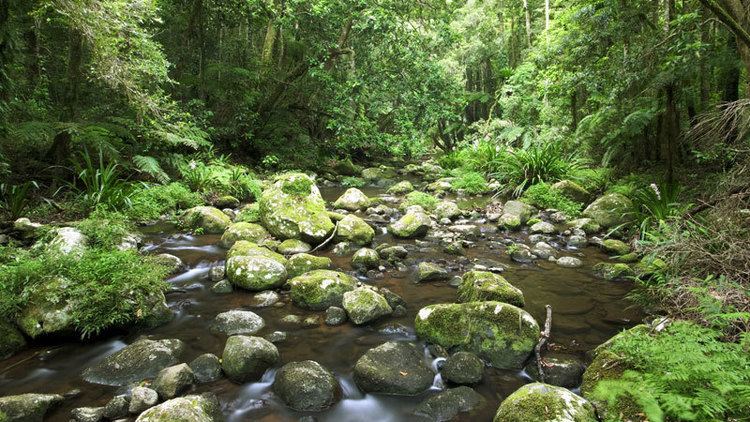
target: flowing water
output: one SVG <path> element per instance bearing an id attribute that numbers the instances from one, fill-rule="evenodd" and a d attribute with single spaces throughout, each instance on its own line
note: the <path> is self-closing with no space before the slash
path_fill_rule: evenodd
<path id="1" fill-rule="evenodd" d="M 407 421 L 416 404 L 438 391 L 442 383 L 438 375 L 432 389 L 417 397 L 393 397 L 360 393 L 352 379 L 352 368 L 357 359 L 369 349 L 390 340 L 415 342 L 419 347 L 426 346 L 414 335 L 413 322 L 418 309 L 429 304 L 455 302 L 457 290 L 444 282 L 416 284 L 415 265 L 423 259 L 441 263 L 455 275 L 461 275 L 475 263 L 506 266 L 504 276 L 524 292 L 527 310 L 543 325 L 546 304 L 553 307 L 552 341 L 556 347 L 585 360 L 586 353 L 618 332 L 639 322 L 643 315 L 624 298 L 631 287 L 628 282 L 612 282 L 594 278 L 591 268 L 608 257 L 595 248 L 559 253 L 579 257 L 585 263 L 581 269 L 566 269 L 549 262 L 526 264 L 512 263 L 500 242 L 507 237 L 524 242 L 525 233 L 499 233 L 491 224 L 481 226 L 485 235 L 463 258 L 444 254 L 438 244 L 422 241 L 394 241 L 381 226 L 374 244 L 386 242 L 406 245 L 410 251 L 405 272 L 390 267 L 382 276 L 362 280 L 377 286 L 386 287 L 403 297 L 408 304 L 406 316 L 399 318 L 388 317 L 360 328 L 348 323 L 338 327 L 325 326 L 323 313 L 306 311 L 294 307 L 286 293 L 281 294 L 283 306 L 252 309 L 252 293 L 241 291 L 221 296 L 211 292 L 208 271 L 211 266 L 223 263 L 226 251 L 217 246 L 220 237 L 211 235 L 197 236 L 182 234 L 167 226 L 145 228 L 145 243 L 152 252 L 173 254 L 181 258 L 190 269 L 168 280 L 174 288 L 166 297 L 175 314 L 174 320 L 166 325 L 149 331 L 116 333 L 88 342 L 37 344 L 20 354 L 0 363 L 0 396 L 24 393 L 61 393 L 78 390 L 77 394 L 48 417 L 49 421 L 68 421 L 71 408 L 83 406 L 101 406 L 124 389 L 87 384 L 79 377 L 83 370 L 141 336 L 182 339 L 188 347 L 183 359 L 187 362 L 206 352 L 221 355 L 227 337 L 209 332 L 209 326 L 216 314 L 233 309 L 251 309 L 266 320 L 266 327 L 256 335 L 264 335 L 280 329 L 288 334 L 287 340 L 277 343 L 282 362 L 314 360 L 331 369 L 339 379 L 343 392 L 342 400 L 328 411 L 314 415 L 321 421 Z M 306 414 L 291 411 L 276 399 L 271 390 L 275 370 L 269 370 L 259 382 L 237 385 L 225 379 L 196 387 L 198 392 L 211 391 L 219 397 L 228 421 L 295 421 Z M 488 401 L 477 413 L 460 415 L 457 420 L 490 421 L 502 399 L 530 380 L 524 372 L 487 368 L 482 382 L 474 388 Z M 319 325 L 307 328 L 285 325 L 280 319 L 289 314 L 321 317 Z M 351 272 L 350 257 L 338 257 L 329 252 L 322 252 L 333 260 L 334 268 Z M 332 201 L 344 190 L 336 188 L 322 189 L 325 199 Z M 463 201 L 462 206 L 483 206 L 487 199 Z M 383 192 L 378 189 L 364 189 L 371 197 Z M 425 349 L 425 359 L 434 369 L 435 363 Z"/>

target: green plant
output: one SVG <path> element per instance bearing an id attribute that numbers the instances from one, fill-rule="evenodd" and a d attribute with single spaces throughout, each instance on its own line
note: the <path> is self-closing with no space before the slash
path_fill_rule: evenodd
<path id="1" fill-rule="evenodd" d="M 566 197 L 546 183 L 537 183 L 526 190 L 523 195 L 522 200 L 536 207 L 543 209 L 553 208 L 558 210 L 570 217 L 577 217 L 583 208 L 583 204 L 574 201 Z"/>
<path id="2" fill-rule="evenodd" d="M 366 182 L 361 178 L 359 177 L 347 176 L 343 178 L 342 179 L 341 184 L 345 187 L 350 187 L 359 188 L 365 186 Z"/>
<path id="3" fill-rule="evenodd" d="M 424 209 L 429 211 L 435 209 L 435 208 L 439 202 L 439 199 L 429 194 L 423 192 L 417 191 L 413 191 L 406 195 L 406 197 L 402 204 L 402 208 L 406 208 L 410 206 L 417 205 L 421 206 Z"/>
<path id="4" fill-rule="evenodd" d="M 156 185 L 144 184 L 139 188 L 135 190 L 130 199 L 130 207 L 123 211 L 127 216 L 135 221 L 142 222 L 155 220 L 166 214 L 199 205 L 203 202 L 200 195 L 192 191 L 182 183 L 175 182 L 165 185 Z"/>
<path id="5" fill-rule="evenodd" d="M 549 143 L 541 145 L 533 145 L 526 149 L 510 151 L 500 166 L 499 172 L 492 175 L 499 180 L 504 180 L 517 185 L 513 190 L 514 196 L 519 196 L 532 185 L 542 182 L 553 183 L 566 178 L 583 168 L 584 161 L 574 155 L 566 154 L 558 144 Z"/>
<path id="6" fill-rule="evenodd" d="M 29 181 L 16 185 L 0 184 L 0 209 L 10 220 L 14 220 L 22 216 L 24 212 L 28 209 L 32 201 L 31 192 L 39 187 L 35 181 Z"/>
<path id="7" fill-rule="evenodd" d="M 93 212 L 85 219 L 75 224 L 87 238 L 90 246 L 107 250 L 111 250 L 120 245 L 125 237 L 132 234 L 135 228 L 132 223 L 130 223 L 125 215 L 117 212 L 112 212 L 102 209 L 98 209 Z"/>
<path id="8" fill-rule="evenodd" d="M 630 197 L 633 203 L 633 209 L 631 213 L 633 220 L 637 222 L 642 234 L 647 233 L 651 228 L 669 220 L 680 216 L 688 207 L 680 203 L 680 197 L 683 189 L 676 183 L 664 184 L 660 187 L 654 183 L 648 186 L 643 186 L 635 190 Z"/>
<path id="9" fill-rule="evenodd" d="M 720 332 L 688 322 L 676 321 L 659 333 L 648 330 L 631 330 L 615 338 L 606 352 L 614 355 L 619 367 L 626 369 L 620 378 L 598 382 L 594 392 L 596 397 L 613 405 L 624 397 L 635 401 L 649 420 L 656 422 L 668 420 L 707 421 L 730 420 L 746 417 L 750 412 L 750 355 L 746 350 L 747 345 L 720 341 Z"/>
<path id="10" fill-rule="evenodd" d="M 451 170 L 460 168 L 465 165 L 465 155 L 460 151 L 450 151 L 452 152 L 445 153 L 438 157 L 437 160 L 438 164 L 443 168 L 447 170 Z"/>
<path id="11" fill-rule="evenodd" d="M 191 162 L 179 166 L 179 170 L 183 180 L 192 191 L 199 192 L 203 192 L 209 190 L 213 183 L 210 170 L 203 162 L 189 161 Z"/>
<path id="12" fill-rule="evenodd" d="M 73 166 L 76 172 L 77 179 L 69 185 L 81 195 L 81 199 L 89 209 L 93 209 L 100 205 L 114 209 L 118 209 L 127 204 L 131 190 L 131 185 L 120 177 L 119 166 L 116 162 L 105 163 L 103 152 L 99 150 L 97 162 L 93 160 L 88 151 L 84 151 L 77 160 L 73 160 Z"/>
<path id="13" fill-rule="evenodd" d="M 274 169 L 279 165 L 280 161 L 279 157 L 273 154 L 268 155 L 264 156 L 261 162 L 261 166 L 267 169 Z"/>
<path id="14" fill-rule="evenodd" d="M 478 172 L 472 171 L 465 171 L 455 170 L 450 173 L 456 178 L 451 183 L 452 190 L 463 190 L 472 195 L 482 194 L 487 193 L 490 189 L 484 176 Z"/>

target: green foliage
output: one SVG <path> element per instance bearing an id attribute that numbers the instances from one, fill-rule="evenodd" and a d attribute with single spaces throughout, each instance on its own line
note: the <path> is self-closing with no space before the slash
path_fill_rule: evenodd
<path id="1" fill-rule="evenodd" d="M 80 258 L 46 253 L 34 255 L 28 252 L 18 252 L 13 260 L 0 266 L 0 316 L 13 320 L 37 292 L 43 292 L 52 301 L 67 300 L 75 303 L 72 309 L 74 328 L 86 337 L 106 329 L 140 321 L 151 316 L 151 309 L 168 285 L 163 281 L 168 271 L 165 267 L 132 251 L 89 249 Z M 70 281 L 67 288 L 61 291 L 46 291 L 43 286 L 60 277 Z"/>
<path id="2" fill-rule="evenodd" d="M 28 181 L 17 185 L 0 184 L 0 211 L 10 220 L 14 220 L 22 216 L 29 207 L 32 201 L 32 192 L 40 187 L 33 181 Z"/>
<path id="3" fill-rule="evenodd" d="M 131 219 L 138 222 L 153 221 L 166 214 L 172 213 L 199 205 L 204 202 L 200 195 L 191 191 L 182 183 L 174 182 L 166 185 L 154 185 L 144 184 L 133 192 L 130 199 L 130 207 L 122 211 Z"/>
<path id="4" fill-rule="evenodd" d="M 434 196 L 427 193 L 422 192 L 418 191 L 414 191 L 407 194 L 405 199 L 402 203 L 402 208 L 406 208 L 413 205 L 419 205 L 424 209 L 428 211 L 435 209 L 440 200 Z"/>
<path id="5" fill-rule="evenodd" d="M 612 169 L 603 167 L 596 168 L 581 168 L 573 171 L 571 175 L 571 179 L 576 181 L 586 190 L 591 193 L 595 193 L 604 192 L 610 184 L 612 179 Z"/>
<path id="6" fill-rule="evenodd" d="M 583 167 L 583 159 L 564 153 L 560 145 L 547 143 L 540 145 L 534 145 L 526 149 L 522 149 L 509 152 L 505 159 L 500 166 L 500 172 L 493 175 L 500 180 L 507 181 L 516 185 L 512 192 L 518 197 L 532 185 L 543 182 L 553 183 L 572 176 Z"/>
<path id="7" fill-rule="evenodd" d="M 600 399 L 614 403 L 618 398 L 626 396 L 635 401 L 651 421 L 679 420 L 702 421 L 730 420 L 746 416 L 750 411 L 750 355 L 742 344 L 722 342 L 718 331 L 701 327 L 689 322 L 675 321 L 659 334 L 645 330 L 633 330 L 616 338 L 608 350 L 617 356 L 623 367 L 628 368 L 620 379 L 600 381 L 595 390 L 595 395 Z"/>
<path id="8" fill-rule="evenodd" d="M 242 200 L 258 200 L 262 191 L 260 183 L 243 167 L 230 164 L 226 159 L 214 159 L 207 163 L 194 160 L 180 165 L 179 169 L 183 180 L 193 191 L 216 196 L 230 195 Z"/>
<path id="9" fill-rule="evenodd" d="M 107 250 L 112 250 L 122 243 L 123 239 L 134 232 L 134 226 L 128 221 L 126 216 L 120 213 L 107 211 L 103 209 L 97 209 L 86 218 L 76 224 L 83 234 L 87 236 L 90 246 Z"/>
<path id="10" fill-rule="evenodd" d="M 306 196 L 310 194 L 312 187 L 315 183 L 309 178 L 302 177 L 298 177 L 291 181 L 284 184 L 282 190 L 285 193 L 289 195 L 300 196 Z"/>
<path id="11" fill-rule="evenodd" d="M 98 155 L 98 160 L 94 161 L 88 152 L 84 152 L 73 164 L 77 178 L 70 186 L 79 192 L 80 199 L 88 208 L 93 209 L 100 205 L 113 209 L 120 209 L 127 204 L 132 187 L 121 177 L 119 164 L 112 162 L 106 163 L 101 149 Z"/>
<path id="12" fill-rule="evenodd" d="M 484 194 L 490 190 L 487 182 L 484 176 L 478 172 L 470 171 L 454 171 L 450 173 L 456 178 L 451 183 L 452 190 L 463 190 L 472 195 Z"/>
<path id="13" fill-rule="evenodd" d="M 341 182 L 342 186 L 347 187 L 360 188 L 365 186 L 366 184 L 365 180 L 359 177 L 347 176 L 343 178 Z"/>
<path id="14" fill-rule="evenodd" d="M 574 201 L 566 197 L 546 183 L 539 183 L 532 186 L 524 192 L 522 199 L 526 202 L 541 209 L 547 209 L 551 208 L 556 209 L 571 217 L 577 217 L 583 208 L 583 204 Z"/>
<path id="15" fill-rule="evenodd" d="M 667 184 L 663 184 L 661 187 L 654 183 L 648 186 L 643 186 L 635 190 L 630 197 L 633 202 L 633 209 L 632 214 L 633 218 L 639 225 L 642 235 L 645 235 L 650 230 L 671 219 L 680 217 L 687 207 L 679 202 L 682 191 L 681 186 L 675 183 Z"/>

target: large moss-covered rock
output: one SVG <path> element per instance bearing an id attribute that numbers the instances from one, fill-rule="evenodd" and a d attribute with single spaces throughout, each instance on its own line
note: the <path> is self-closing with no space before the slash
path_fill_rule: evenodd
<path id="1" fill-rule="evenodd" d="M 50 252 L 66 255 L 81 256 L 84 252 L 88 244 L 88 239 L 79 229 L 71 227 L 64 227 L 56 230 L 56 234 L 46 247 Z"/>
<path id="2" fill-rule="evenodd" d="M 380 262 L 380 258 L 379 254 L 375 250 L 367 248 L 361 248 L 354 253 L 352 257 L 352 266 L 357 269 L 367 270 L 370 269 L 378 268 Z"/>
<path id="3" fill-rule="evenodd" d="M 422 354 L 413 346 L 408 343 L 391 341 L 369 350 L 356 362 L 354 369 L 354 381 L 363 392 L 397 395 L 416 395 L 421 393 L 432 385 L 434 374 L 425 364 Z"/>
<path id="4" fill-rule="evenodd" d="M 434 263 L 426 262 L 420 262 L 417 267 L 417 280 L 420 282 L 426 282 L 433 281 L 444 280 L 448 278 L 448 271 L 440 265 Z"/>
<path id="5" fill-rule="evenodd" d="M 44 335 L 52 335 L 71 334 L 75 331 L 73 313 L 76 304 L 74 300 L 67 300 L 61 295 L 71 284 L 70 280 L 60 277 L 55 277 L 35 289 L 17 318 L 17 325 L 29 338 L 35 338 Z"/>
<path id="6" fill-rule="evenodd" d="M 467 352 L 457 352 L 446 359 L 445 363 L 441 369 L 441 374 L 445 380 L 458 384 L 474 384 L 482 380 L 485 365 L 483 361 L 474 354 Z"/>
<path id="7" fill-rule="evenodd" d="M 199 395 L 192 395 L 173 399 L 151 408 L 142 413 L 136 420 L 137 422 L 224 422 L 224 417 L 222 413 L 220 404 L 216 396 L 210 393 Z"/>
<path id="8" fill-rule="evenodd" d="M 310 252 L 313 248 L 307 243 L 297 239 L 287 239 L 279 244 L 276 248 L 278 252 L 284 255 L 291 255 Z"/>
<path id="9" fill-rule="evenodd" d="M 426 420 L 424 421 L 443 422 L 452 421 L 461 413 L 470 413 L 479 409 L 486 404 L 485 399 L 479 394 L 470 388 L 465 386 L 449 389 L 441 392 L 426 399 L 415 408 L 414 413 L 417 421 Z M 468 418 L 465 420 L 477 420 L 474 418 Z"/>
<path id="10" fill-rule="evenodd" d="M 461 302 L 495 301 L 508 303 L 519 307 L 523 307 L 525 303 L 522 291 L 509 283 L 505 278 L 500 275 L 483 271 L 469 271 L 462 277 L 462 281 L 458 288 L 458 297 Z"/>
<path id="11" fill-rule="evenodd" d="M 105 385 L 120 386 L 152 378 L 163 368 L 177 364 L 185 348 L 184 343 L 177 339 L 155 340 L 143 339 L 131 344 L 109 356 L 83 372 L 83 379 L 88 382 Z"/>
<path id="12" fill-rule="evenodd" d="M 408 193 L 414 191 L 415 189 L 412 183 L 408 181 L 402 181 L 388 188 L 387 193 L 393 195 L 400 195 Z"/>
<path id="13" fill-rule="evenodd" d="M 284 365 L 276 374 L 273 386 L 274 393 L 280 397 L 286 405 L 297 411 L 308 412 L 325 410 L 335 403 L 340 393 L 340 386 L 333 373 L 315 361 L 308 360 L 300 362 L 291 362 Z"/>
<path id="14" fill-rule="evenodd" d="M 278 176 L 273 185 L 264 191 L 259 202 L 260 217 L 263 225 L 268 229 L 271 234 L 280 239 L 288 239 L 293 238 L 316 244 L 321 242 L 327 238 L 333 229 L 334 225 L 325 209 L 325 202 L 313 180 L 307 175 L 299 173 L 289 173 Z"/>
<path id="15" fill-rule="evenodd" d="M 336 240 L 340 242 L 343 241 L 347 241 L 357 245 L 363 246 L 371 243 L 375 235 L 375 231 L 369 224 L 359 217 L 352 215 L 348 215 L 338 222 L 338 228 L 336 234 Z"/>
<path id="16" fill-rule="evenodd" d="M 390 231 L 394 236 L 402 238 L 413 238 L 422 237 L 426 235 L 432 225 L 432 221 L 428 215 L 422 212 L 417 211 L 415 212 L 409 212 L 403 216 L 398 220 L 389 226 Z"/>
<path id="17" fill-rule="evenodd" d="M 300 253 L 290 257 L 287 263 L 287 270 L 289 277 L 296 277 L 305 273 L 315 270 L 327 269 L 331 267 L 332 263 L 331 259 L 327 257 L 316 256 L 305 253 Z"/>
<path id="18" fill-rule="evenodd" d="M 0 421 L 5 422 L 42 422 L 49 411 L 64 400 L 64 396 L 49 394 L 30 394 L 26 394 L 4 397 L 0 397 Z"/>
<path id="19" fill-rule="evenodd" d="M 607 253 L 612 255 L 623 256 L 629 254 L 631 250 L 629 245 L 619 240 L 615 239 L 607 239 L 601 242 L 601 248 Z"/>
<path id="20" fill-rule="evenodd" d="M 220 234 L 224 232 L 231 223 L 231 219 L 227 215 L 217 208 L 206 206 L 198 206 L 185 211 L 181 218 L 182 223 L 189 228 L 198 229 L 202 229 L 205 233 L 214 234 Z"/>
<path id="21" fill-rule="evenodd" d="M 591 194 L 584 188 L 578 184 L 572 181 L 568 180 L 563 180 L 552 185 L 552 189 L 558 191 L 562 195 L 567 198 L 580 203 L 587 204 L 591 199 Z"/>
<path id="22" fill-rule="evenodd" d="M 226 343 L 222 356 L 222 368 L 229 379 L 241 383 L 258 380 L 266 370 L 278 362 L 280 358 L 278 350 L 275 345 L 262 338 L 249 336 L 237 335 L 229 338 Z"/>
<path id="23" fill-rule="evenodd" d="M 269 233 L 261 226 L 257 224 L 242 222 L 232 224 L 228 227 L 222 236 L 221 241 L 221 246 L 225 248 L 230 248 L 238 241 L 243 240 L 258 244 L 262 243 L 266 239 L 270 237 Z"/>
<path id="24" fill-rule="evenodd" d="M 584 210 L 583 215 L 594 220 L 597 224 L 603 228 L 613 228 L 629 221 L 628 215 L 631 211 L 633 206 L 632 201 L 628 198 L 621 194 L 616 193 L 612 193 L 603 196 L 597 199 Z"/>
<path id="25" fill-rule="evenodd" d="M 240 334 L 250 335 L 256 333 L 265 327 L 265 320 L 252 311 L 238 310 L 230 310 L 217 315 L 211 327 L 211 331 L 222 333 L 230 336 Z"/>
<path id="26" fill-rule="evenodd" d="M 324 310 L 331 306 L 342 306 L 344 293 L 355 289 L 357 283 L 356 279 L 344 273 L 327 270 L 315 270 L 294 278 L 289 283 L 291 287 L 291 296 L 292 300 L 296 305 L 306 309 L 315 310 Z"/>
<path id="27" fill-rule="evenodd" d="M 12 324 L 6 321 L 0 321 L 0 360 L 4 359 L 11 356 L 21 350 L 26 346 L 26 340 L 20 331 Z"/>
<path id="28" fill-rule="evenodd" d="M 286 260 L 283 256 L 268 249 L 247 241 L 237 241 L 227 254 L 226 275 L 231 283 L 242 288 L 253 291 L 260 291 L 280 287 L 287 279 Z"/>
<path id="29" fill-rule="evenodd" d="M 152 383 L 152 387 L 158 394 L 161 399 L 166 400 L 176 397 L 185 391 L 195 383 L 195 376 L 192 370 L 185 362 L 181 364 L 162 369 L 156 376 Z"/>
<path id="30" fill-rule="evenodd" d="M 539 325 L 530 314 L 515 306 L 500 302 L 489 301 L 458 304 L 438 304 L 425 307 L 420 310 L 415 320 L 415 328 L 418 336 L 432 343 L 448 348 L 472 352 L 489 362 L 492 366 L 502 369 L 514 369 L 521 368 L 537 343 L 540 333 Z"/>
<path id="31" fill-rule="evenodd" d="M 282 264 L 286 265 L 287 259 L 282 255 L 271 250 L 267 247 L 250 242 L 241 240 L 236 242 L 230 249 L 227 254 L 227 259 L 237 256 L 254 256 L 268 258 L 276 261 Z"/>
<path id="32" fill-rule="evenodd" d="M 350 320 L 355 324 L 360 325 L 377 319 L 383 316 L 390 315 L 393 311 L 386 299 L 381 295 L 368 287 L 361 287 L 354 290 L 344 293 L 342 304 L 348 315 Z"/>
<path id="33" fill-rule="evenodd" d="M 453 219 L 461 215 L 462 212 L 456 203 L 452 201 L 440 201 L 435 208 L 434 215 L 439 219 Z"/>
<path id="34" fill-rule="evenodd" d="M 370 205 L 371 201 L 363 192 L 356 188 L 350 188 L 335 201 L 333 205 L 335 209 L 342 209 L 350 211 L 358 211 L 366 209 Z"/>
<path id="35" fill-rule="evenodd" d="M 598 422 L 594 408 L 588 401 L 564 388 L 540 383 L 532 383 L 524 386 L 506 398 L 501 404 L 494 418 L 494 422 L 525 422 L 529 421 L 550 422 L 564 421 L 569 422 Z"/>
<path id="36" fill-rule="evenodd" d="M 373 167 L 364 169 L 361 174 L 362 178 L 369 182 L 377 182 L 381 181 L 385 179 L 392 179 L 397 176 L 396 172 L 393 168 L 385 166 L 378 167 Z"/>

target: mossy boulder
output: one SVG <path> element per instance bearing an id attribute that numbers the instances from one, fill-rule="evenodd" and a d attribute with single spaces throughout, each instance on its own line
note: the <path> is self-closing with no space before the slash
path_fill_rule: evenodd
<path id="1" fill-rule="evenodd" d="M 63 227 L 56 230 L 55 235 L 46 247 L 50 252 L 65 255 L 81 256 L 88 245 L 88 239 L 79 229 L 71 227 Z"/>
<path id="2" fill-rule="evenodd" d="M 18 327 L 29 337 L 33 339 L 45 335 L 72 335 L 75 330 L 73 314 L 76 304 L 76 300 L 68 300 L 60 294 L 71 286 L 71 281 L 62 277 L 54 277 L 35 289 L 27 301 L 26 305 L 20 312 L 16 322 Z"/>
<path id="3" fill-rule="evenodd" d="M 338 381 L 331 371 L 314 361 L 309 360 L 300 362 L 290 362 L 281 367 L 276 374 L 273 386 L 274 393 L 291 409 L 302 412 L 315 412 L 324 410 L 332 406 L 338 399 L 341 389 Z"/>
<path id="4" fill-rule="evenodd" d="M 424 237 L 428 232 L 432 225 L 432 221 L 428 215 L 419 211 L 406 214 L 388 227 L 394 236 L 401 238 L 413 238 Z"/>
<path id="5" fill-rule="evenodd" d="M 227 253 L 227 259 L 238 256 L 255 256 L 268 258 L 277 261 L 282 264 L 286 264 L 287 260 L 284 256 L 271 250 L 267 247 L 259 245 L 255 243 L 241 240 L 236 242 Z"/>
<path id="6" fill-rule="evenodd" d="M 483 376 L 485 366 L 483 361 L 473 353 L 465 352 L 457 352 L 447 358 L 440 370 L 442 376 L 446 380 L 456 384 L 474 384 L 480 382 Z"/>
<path id="7" fill-rule="evenodd" d="M 35 394 L 31 393 L 4 397 L 0 397 L 0 421 L 5 422 L 42 422 L 49 411 L 64 401 L 64 397 L 56 394 Z"/>
<path id="8" fill-rule="evenodd" d="M 143 339 L 135 342 L 107 357 L 100 362 L 84 371 L 82 376 L 84 380 L 91 383 L 114 386 L 121 386 L 136 382 L 153 377 L 164 368 L 178 363 L 181 356 L 185 349 L 185 345 L 182 341 L 174 339 L 156 340 Z"/>
<path id="9" fill-rule="evenodd" d="M 365 209 L 370 206 L 371 200 L 363 192 L 356 188 L 349 188 L 334 202 L 333 207 L 337 209 L 341 209 L 351 211 L 360 211 Z"/>
<path id="10" fill-rule="evenodd" d="M 503 207 L 503 215 L 512 216 L 517 218 L 521 225 L 526 224 L 534 213 L 534 208 L 530 205 L 524 202 L 512 200 L 507 202 Z"/>
<path id="11" fill-rule="evenodd" d="M 416 421 L 422 421 L 445 422 L 455 420 L 457 416 L 462 413 L 472 413 L 483 407 L 487 403 L 483 396 L 466 386 L 461 386 L 442 391 L 426 399 L 415 408 L 413 415 L 417 417 Z M 467 415 L 466 420 L 478 420 Z"/>
<path id="12" fill-rule="evenodd" d="M 552 185 L 552 189 L 558 192 L 563 196 L 575 202 L 586 204 L 592 199 L 590 192 L 575 182 L 568 180 L 563 180 Z"/>
<path id="13" fill-rule="evenodd" d="M 581 218 L 570 221 L 567 225 L 571 228 L 574 228 L 582 230 L 588 235 L 600 232 L 602 228 L 596 221 L 590 218 Z"/>
<path id="14" fill-rule="evenodd" d="M 26 347 L 26 340 L 21 332 L 11 323 L 7 321 L 0 321 L 0 360 L 4 359 L 11 356 Z"/>
<path id="15" fill-rule="evenodd" d="M 352 266 L 357 269 L 369 270 L 370 269 L 378 268 L 380 261 L 380 257 L 377 251 L 367 248 L 361 248 L 354 253 L 352 259 Z"/>
<path id="16" fill-rule="evenodd" d="M 371 288 L 367 287 L 361 287 L 345 293 L 344 292 L 342 304 L 352 322 L 357 325 L 361 325 L 387 315 L 390 315 L 393 311 L 391 307 L 385 298 Z"/>
<path id="17" fill-rule="evenodd" d="M 584 364 L 578 359 L 574 357 L 552 352 L 545 355 L 543 359 L 543 370 L 545 377 L 545 382 L 549 384 L 566 388 L 573 388 L 578 387 L 581 383 L 581 378 L 585 368 Z M 525 369 L 531 378 L 536 380 L 540 380 L 536 359 L 532 359 Z"/>
<path id="18" fill-rule="evenodd" d="M 313 180 L 307 175 L 300 173 L 287 173 L 277 177 L 273 185 L 264 191 L 259 202 L 260 219 L 264 227 L 274 236 L 280 239 L 299 239 L 312 244 L 318 244 L 329 236 L 334 227 L 325 207 L 325 202 Z"/>
<path id="19" fill-rule="evenodd" d="M 435 208 L 434 212 L 435 216 L 439 219 L 453 219 L 459 217 L 462 213 L 462 212 L 456 203 L 452 201 L 440 201 Z"/>
<path id="20" fill-rule="evenodd" d="M 628 264 L 622 263 L 615 263 L 615 264 L 603 262 L 595 265 L 593 269 L 595 275 L 606 280 L 610 281 L 627 278 L 634 275 L 632 268 Z"/>
<path id="21" fill-rule="evenodd" d="M 458 298 L 460 302 L 498 301 L 521 307 L 525 306 L 524 296 L 521 290 L 509 283 L 505 278 L 500 275 L 489 272 L 481 271 L 470 271 L 463 275 L 461 283 L 458 287 Z"/>
<path id="22" fill-rule="evenodd" d="M 505 399 L 499 407 L 493 422 L 524 422 L 528 421 L 551 422 L 565 421 L 574 422 L 597 422 L 598 420 L 593 406 L 585 399 L 564 388 L 540 383 L 532 383 L 522 387 Z"/>
<path id="23" fill-rule="evenodd" d="M 630 253 L 631 249 L 629 245 L 619 240 L 615 239 L 605 239 L 601 244 L 601 248 L 607 253 L 611 255 L 624 256 Z"/>
<path id="24" fill-rule="evenodd" d="M 612 228 L 626 223 L 631 220 L 628 215 L 631 211 L 633 207 L 632 201 L 623 195 L 618 193 L 610 193 L 599 198 L 589 205 L 583 212 L 583 216 L 590 218 L 603 228 Z"/>
<path id="25" fill-rule="evenodd" d="M 369 182 L 377 182 L 381 181 L 385 179 L 392 179 L 397 176 L 396 172 L 393 168 L 385 166 L 381 166 L 377 167 L 373 167 L 364 169 L 361 174 L 362 178 Z"/>
<path id="26" fill-rule="evenodd" d="M 357 361 L 354 367 L 354 381 L 361 390 L 367 393 L 376 393 L 394 395 L 403 395 L 412 396 L 422 393 L 432 385 L 434 374 L 425 364 L 422 354 L 412 345 L 408 343 L 391 341 L 369 350 Z"/>
<path id="27" fill-rule="evenodd" d="M 241 334 L 246 335 L 251 335 L 256 333 L 265 327 L 265 320 L 252 311 L 240 310 L 230 310 L 217 315 L 211 326 L 211 331 L 225 334 L 229 336 Z"/>
<path id="28" fill-rule="evenodd" d="M 236 215 L 234 219 L 235 222 L 239 222 L 256 223 L 260 222 L 260 218 L 259 203 L 254 203 L 245 205 Z"/>
<path id="29" fill-rule="evenodd" d="M 156 391 L 162 400 L 167 400 L 175 397 L 181 394 L 189 388 L 195 383 L 195 376 L 191 368 L 185 363 L 181 363 L 161 370 L 154 379 L 152 383 L 152 388 Z"/>
<path id="30" fill-rule="evenodd" d="M 237 255 L 229 258 L 226 265 L 226 274 L 229 281 L 234 285 L 252 291 L 259 291 L 271 289 L 282 286 L 287 279 L 286 260 L 281 260 L 269 255 L 274 253 L 268 250 L 269 254 L 258 253 L 253 255 Z"/>
<path id="31" fill-rule="evenodd" d="M 218 399 L 212 392 L 200 395 L 193 395 L 172 399 L 151 408 L 142 413 L 136 420 L 136 422 L 164 422 L 168 421 L 183 422 L 222 422 L 224 419 Z"/>
<path id="32" fill-rule="evenodd" d="M 448 279 L 448 271 L 440 265 L 434 263 L 426 262 L 420 262 L 417 267 L 417 280 L 420 282 L 426 282 L 444 280 Z"/>
<path id="33" fill-rule="evenodd" d="M 181 217 L 182 224 L 191 229 L 201 229 L 208 234 L 221 234 L 232 224 L 230 217 L 217 208 L 206 206 L 198 206 L 185 211 Z"/>
<path id="34" fill-rule="evenodd" d="M 240 200 L 233 196 L 229 195 L 225 195 L 218 198 L 213 202 L 214 206 L 220 209 L 228 208 L 233 209 L 239 207 L 240 203 Z"/>
<path id="35" fill-rule="evenodd" d="M 366 245 L 371 243 L 375 235 L 375 231 L 369 224 L 359 217 L 352 215 L 348 215 L 338 222 L 338 228 L 336 234 L 336 240 L 340 242 L 345 241 L 361 246 Z"/>
<path id="36" fill-rule="evenodd" d="M 288 276 L 293 278 L 314 270 L 319 270 L 331 268 L 332 262 L 331 258 L 316 256 L 306 253 L 294 254 L 289 258 L 286 266 L 287 270 Z"/>
<path id="37" fill-rule="evenodd" d="M 495 367 L 501 369 L 514 369 L 521 368 L 537 343 L 540 333 L 539 325 L 530 314 L 515 306 L 503 302 L 488 301 L 457 304 L 438 304 L 425 307 L 420 310 L 415 320 L 415 328 L 418 336 L 432 343 L 445 347 L 474 353 Z"/>
<path id="38" fill-rule="evenodd" d="M 264 339 L 259 337 L 237 335 L 228 338 L 222 356 L 222 368 L 227 377 L 233 381 L 240 383 L 259 380 L 266 370 L 277 363 L 280 358 L 278 350 L 275 345 Z"/>
<path id="39" fill-rule="evenodd" d="M 223 248 L 231 248 L 236 242 L 241 240 L 259 244 L 270 237 L 270 234 L 260 225 L 252 223 L 240 222 L 229 225 L 223 234 L 220 243 Z"/>
<path id="40" fill-rule="evenodd" d="M 289 283 L 291 287 L 291 297 L 293 302 L 298 306 L 306 309 L 315 310 L 324 310 L 331 306 L 342 306 L 344 293 L 354 290 L 357 284 L 357 279 L 344 273 L 327 270 L 314 270 L 291 279 Z"/>
<path id="41" fill-rule="evenodd" d="M 387 193 L 393 195 L 402 195 L 414 191 L 415 189 L 412 183 L 408 181 L 402 181 L 388 188 Z"/>
<path id="42" fill-rule="evenodd" d="M 284 255 L 291 255 L 310 252 L 313 248 L 307 243 L 297 239 L 287 239 L 279 244 L 276 248 L 278 252 Z"/>

